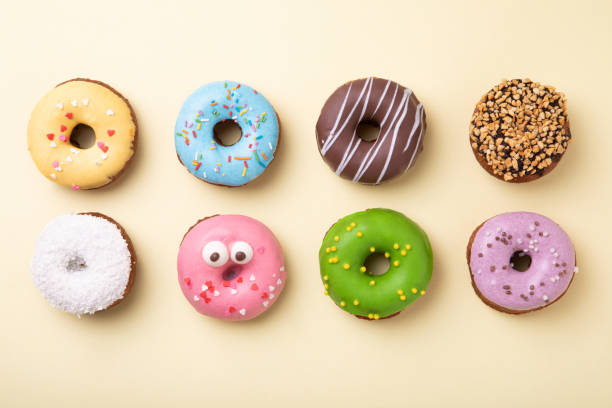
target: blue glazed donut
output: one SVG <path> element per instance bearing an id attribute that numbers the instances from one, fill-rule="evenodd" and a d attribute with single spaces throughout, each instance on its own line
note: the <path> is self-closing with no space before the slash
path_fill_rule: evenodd
<path id="1" fill-rule="evenodd" d="M 230 81 L 221 81 L 204 85 L 191 94 L 184 103 L 179 113 L 175 127 L 175 147 L 180 161 L 193 175 L 209 183 L 227 186 L 240 186 L 248 183 L 261 175 L 274 158 L 279 139 L 279 121 L 271 104 L 255 90 L 246 85 Z M 213 130 L 216 124 L 230 119 L 240 126 L 243 135 L 238 142 L 230 146 L 221 145 L 215 140 Z"/>

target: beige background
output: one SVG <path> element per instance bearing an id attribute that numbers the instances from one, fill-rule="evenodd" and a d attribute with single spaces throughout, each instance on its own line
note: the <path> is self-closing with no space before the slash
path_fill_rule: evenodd
<path id="1" fill-rule="evenodd" d="M 612 274 L 610 268 L 611 193 L 609 160 L 612 143 L 610 125 L 612 6 L 610 2 L 569 1 L 447 2 L 303 2 L 299 7 L 283 2 L 195 1 L 164 5 L 123 1 L 86 2 L 65 0 L 58 2 L 10 2 L 0 12 L 0 111 L 3 141 L 0 165 L 3 182 L 0 218 L 0 406 L 106 407 L 113 406 L 277 406 L 288 407 L 497 406 L 611 407 Z M 435 252 L 435 272 L 427 295 L 394 319 L 371 324 L 343 313 L 322 293 L 316 253 L 325 230 L 340 216 L 372 206 L 384 206 L 405 212 L 427 230 Z M 102 190 L 74 192 L 43 179 L 27 153 L 25 132 L 29 114 L 39 98 L 56 84 L 79 75 L 106 81 L 129 98 L 138 116 L 141 136 L 134 165 L 116 184 Z M 273 229 L 284 246 L 289 281 L 284 293 L 268 314 L 245 324 L 230 324 L 198 315 L 184 299 L 177 283 L 175 263 L 178 244 L 186 229 L 197 219 L 215 213 L 242 213 L 258 218 Z M 320 159 L 313 130 L 322 102 L 342 82 L 368 75 L 391 78 L 413 89 L 427 109 L 428 126 L 424 150 L 411 172 L 387 185 L 368 187 L 349 183 L 334 175 Z M 534 210 L 557 220 L 575 240 L 581 271 L 565 297 L 549 309 L 523 316 L 508 316 L 488 308 L 473 294 L 464 255 L 466 242 L 473 228 L 490 215 L 513 210 Z M 204 184 L 188 174 L 175 159 L 173 125 L 183 99 L 201 84 L 220 79 L 238 79 L 260 90 L 275 106 L 283 123 L 283 141 L 276 162 L 263 177 L 245 188 L 227 189 Z M 121 222 L 133 239 L 138 256 L 138 273 L 131 296 L 118 308 L 83 320 L 50 308 L 31 282 L 28 267 L 38 233 L 58 213 L 100 210 Z M 467 130 L 471 113 L 479 96 L 504 77 L 528 77 L 557 87 L 567 94 L 574 143 L 557 169 L 544 179 L 527 185 L 508 185 L 493 178 L 480 168 L 469 149 Z"/>

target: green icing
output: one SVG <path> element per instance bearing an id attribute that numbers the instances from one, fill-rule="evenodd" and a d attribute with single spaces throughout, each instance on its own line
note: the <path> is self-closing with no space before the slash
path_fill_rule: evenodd
<path id="1" fill-rule="evenodd" d="M 319 253 L 321 277 L 326 288 L 326 292 L 335 303 L 344 310 L 352 314 L 372 318 L 382 318 L 399 312 L 423 294 L 431 278 L 433 266 L 433 257 L 431 245 L 425 232 L 414 222 L 399 212 L 387 209 L 375 208 L 351 214 L 335 223 L 324 237 Z M 389 253 L 390 269 L 383 275 L 373 276 L 361 271 L 366 259 L 371 253 L 372 246 L 379 253 Z M 411 246 L 408 251 L 406 245 Z"/>

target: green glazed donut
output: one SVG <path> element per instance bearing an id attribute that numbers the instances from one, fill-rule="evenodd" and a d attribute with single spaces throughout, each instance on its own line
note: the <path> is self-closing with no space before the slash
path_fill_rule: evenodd
<path id="1" fill-rule="evenodd" d="M 376 208 L 354 213 L 344 217 L 334 224 L 324 237 L 319 253 L 320 271 L 326 294 L 342 309 L 358 317 L 367 318 L 376 320 L 395 315 L 419 297 L 424 295 L 432 275 L 433 263 L 432 249 L 428 237 L 418 225 L 401 213 L 388 209 Z M 363 262 L 373 253 L 383 253 L 389 260 L 390 264 L 387 272 L 379 276 L 369 275 Z"/>

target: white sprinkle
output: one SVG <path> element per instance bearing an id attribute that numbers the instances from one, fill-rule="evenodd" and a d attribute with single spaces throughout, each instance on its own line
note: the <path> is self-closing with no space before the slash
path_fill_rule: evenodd
<path id="1" fill-rule="evenodd" d="M 210 120 L 208 119 L 201 119 L 202 122 L 207 122 Z"/>
<path id="2" fill-rule="evenodd" d="M 546 237 L 550 234 L 547 232 L 543 232 L 543 236 Z"/>
<path id="3" fill-rule="evenodd" d="M 61 110 L 62 108 L 63 110 L 63 102 L 62 104 L 61 102 L 57 104 L 56 107 Z"/>
<path id="4" fill-rule="evenodd" d="M 278 279 L 276 283 L 278 284 L 276 285 L 281 285 L 282 284 L 282 280 L 280 279 Z"/>
<path id="5" fill-rule="evenodd" d="M 252 273 L 249 279 L 251 281 L 255 281 L 255 277 Z"/>
<path id="6" fill-rule="evenodd" d="M 77 102 L 76 100 L 72 100 L 71 103 L 72 106 L 75 107 L 77 106 Z"/>
<path id="7" fill-rule="evenodd" d="M 276 296 L 274 294 L 270 294 L 269 297 L 271 299 L 272 299 Z"/>
<path id="8" fill-rule="evenodd" d="M 105 160 L 107 158 L 107 154 L 106 153 L 102 153 L 101 156 L 102 160 Z"/>
<path id="9" fill-rule="evenodd" d="M 284 266 L 281 266 L 280 269 L 281 273 L 282 272 L 285 270 Z"/>
<path id="10" fill-rule="evenodd" d="M 65 159 L 67 162 L 71 162 L 73 161 L 71 156 L 67 156 L 67 158 Z"/>
<path id="11" fill-rule="evenodd" d="M 233 295 L 237 294 L 237 290 L 232 288 L 230 291 L 232 295 Z"/>
<path id="12" fill-rule="evenodd" d="M 88 106 L 89 101 L 87 100 L 89 99 L 84 99 L 83 98 L 82 103 L 84 106 Z"/>
<path id="13" fill-rule="evenodd" d="M 205 170 L 203 173 L 203 178 L 206 179 L 207 177 Z"/>
<path id="14" fill-rule="evenodd" d="M 246 309 L 242 308 L 244 309 L 240 309 L 239 313 L 243 316 L 246 314 Z"/>
<path id="15" fill-rule="evenodd" d="M 479 268 L 476 272 L 477 274 L 481 274 L 482 270 L 480 269 Z"/>
<path id="16" fill-rule="evenodd" d="M 553 277 L 551 277 L 550 280 L 551 282 L 555 282 L 555 278 Z"/>
<path id="17" fill-rule="evenodd" d="M 203 284 L 202 287 L 201 291 L 202 289 L 202 291 L 206 291 L 208 290 L 208 286 L 205 284 Z"/>
<path id="18" fill-rule="evenodd" d="M 524 241 L 520 238 L 518 238 L 517 241 L 518 244 L 522 244 L 523 242 Z"/>
<path id="19" fill-rule="evenodd" d="M 550 252 L 553 253 L 555 252 L 555 249 L 554 248 L 550 248 Z"/>
<path id="20" fill-rule="evenodd" d="M 559 254 L 558 253 L 554 253 L 554 257 L 559 257 Z"/>
<path id="21" fill-rule="evenodd" d="M 53 173 L 51 173 L 50 176 L 54 181 L 56 179 L 56 175 Z"/>
<path id="22" fill-rule="evenodd" d="M 270 150 L 274 150 L 273 146 L 271 142 L 269 142 L 269 146 Z"/>
<path id="23" fill-rule="evenodd" d="M 70 148 L 70 151 L 74 154 L 79 154 L 79 151 L 73 148 Z"/>
<path id="24" fill-rule="evenodd" d="M 542 298 L 545 302 L 546 301 L 549 299 L 547 295 L 543 295 Z"/>
<path id="25" fill-rule="evenodd" d="M 539 251 L 539 248 L 535 247 L 537 248 L 534 248 L 534 251 L 537 252 Z"/>
<path id="26" fill-rule="evenodd" d="M 533 245 L 529 245 L 529 249 L 534 249 L 534 246 Z"/>
<path id="27" fill-rule="evenodd" d="M 273 292 L 276 288 L 273 286 L 269 286 L 269 291 Z"/>
<path id="28" fill-rule="evenodd" d="M 262 303 L 264 307 L 267 307 L 269 303 L 268 301 L 265 301 Z"/>
<path id="29" fill-rule="evenodd" d="M 574 273 L 579 273 L 579 267 L 577 266 L 575 266 L 574 271 Z"/>
<path id="30" fill-rule="evenodd" d="M 62 170 L 61 166 L 57 166 L 55 169 L 57 172 L 61 172 Z"/>
<path id="31" fill-rule="evenodd" d="M 57 144 L 53 141 L 50 142 L 50 147 L 54 148 L 57 147 Z"/>
<path id="32" fill-rule="evenodd" d="M 486 232 L 486 236 L 489 237 L 491 235 L 490 232 Z"/>
<path id="33" fill-rule="evenodd" d="M 530 225 L 529 227 L 531 231 L 534 231 L 535 229 L 535 225 Z"/>
<path id="34" fill-rule="evenodd" d="M 109 108 L 106 112 L 106 115 L 110 116 L 114 115 L 114 112 L 110 109 Z"/>
<path id="35" fill-rule="evenodd" d="M 216 290 L 214 290 L 213 295 L 216 297 L 220 295 L 220 292 Z"/>
<path id="36" fill-rule="evenodd" d="M 501 232 L 502 228 L 501 227 L 497 227 L 497 232 Z"/>
<path id="37" fill-rule="evenodd" d="M 273 273 L 272 276 L 273 278 L 276 277 L 276 273 Z"/>
<path id="38" fill-rule="evenodd" d="M 195 302 L 199 301 L 200 298 L 196 295 L 193 297 L 194 301 L 197 301 Z"/>

